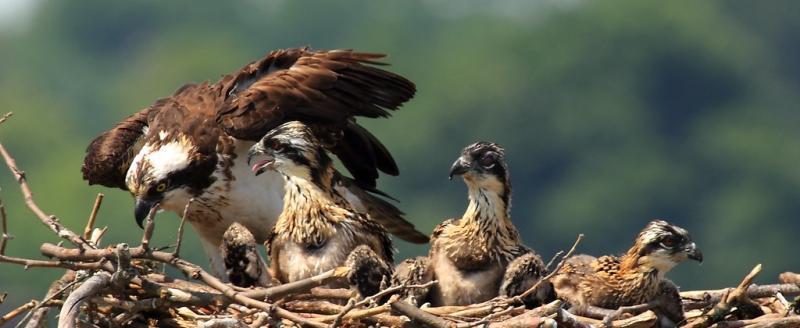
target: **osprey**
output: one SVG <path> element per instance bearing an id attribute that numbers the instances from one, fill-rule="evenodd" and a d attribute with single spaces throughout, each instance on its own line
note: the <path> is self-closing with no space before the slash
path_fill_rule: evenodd
<path id="1" fill-rule="evenodd" d="M 553 277 L 552 282 L 558 297 L 565 300 L 578 307 L 579 313 L 586 304 L 610 309 L 647 303 L 660 298 L 662 304 L 655 310 L 662 318 L 674 322 L 671 326 L 683 320 L 683 313 L 677 288 L 672 282 L 664 278 L 665 274 L 676 265 L 688 259 L 702 262 L 703 258 L 702 254 L 685 229 L 661 220 L 653 220 L 638 235 L 632 247 L 623 256 L 602 256 L 597 258 L 587 255 L 579 255 L 569 258 L 559 272 Z"/>
<path id="2" fill-rule="evenodd" d="M 284 189 L 283 177 L 273 171 L 255 177 L 246 163 L 248 149 L 271 129 L 290 121 L 301 121 L 309 125 L 323 146 L 338 157 L 354 178 L 342 178 L 335 187 L 358 211 L 366 213 L 392 233 L 406 240 L 417 243 L 427 242 L 427 238 L 404 219 L 401 211 L 375 194 L 386 196 L 375 188 L 379 172 L 397 176 L 398 169 L 391 155 L 376 137 L 355 122 L 355 116 L 374 118 L 386 117 L 414 95 L 416 86 L 405 78 L 377 67 L 382 54 L 362 53 L 349 50 L 315 51 L 305 48 L 274 51 L 214 83 L 188 84 L 150 106 L 127 118 L 91 142 L 82 167 L 83 177 L 90 183 L 127 190 L 135 197 L 135 217 L 140 226 L 150 209 L 158 204 L 164 209 L 180 213 L 191 198 L 195 200 L 189 208 L 187 219 L 198 233 L 215 272 L 222 273 L 222 260 L 218 250 L 224 231 L 234 222 L 239 222 L 252 232 L 257 242 L 265 242 L 282 209 Z"/>
<path id="3" fill-rule="evenodd" d="M 288 122 L 267 133 L 262 140 L 252 147 L 247 157 L 258 159 L 252 168 L 256 176 L 272 170 L 282 174 L 286 182 L 283 212 L 278 219 L 267 244 L 268 251 L 271 261 L 271 276 L 283 283 L 287 283 L 307 278 L 344 265 L 352 268 L 347 277 L 350 284 L 356 287 L 363 297 L 377 293 L 384 278 L 390 277 L 393 259 L 392 243 L 383 227 L 369 219 L 368 215 L 354 211 L 350 205 L 333 186 L 341 178 L 334 170 L 332 160 L 307 126 L 299 122 Z M 333 283 L 330 287 L 346 287 Z"/>
<path id="4" fill-rule="evenodd" d="M 519 234 L 510 217 L 511 183 L 503 149 L 495 143 L 478 142 L 464 148 L 450 170 L 450 178 L 460 174 L 468 187 L 468 206 L 462 218 L 446 220 L 435 228 L 431 240 L 431 249 L 428 256 L 405 261 L 399 265 L 392 280 L 396 284 L 409 283 L 416 284 L 432 280 L 439 280 L 429 291 L 420 289 L 408 294 L 419 303 L 429 302 L 434 306 L 447 306 L 479 303 L 500 296 L 509 297 L 524 293 L 546 274 L 545 266 L 539 255 L 522 244 Z M 552 299 L 552 287 L 544 282 L 526 302 L 533 305 Z"/>

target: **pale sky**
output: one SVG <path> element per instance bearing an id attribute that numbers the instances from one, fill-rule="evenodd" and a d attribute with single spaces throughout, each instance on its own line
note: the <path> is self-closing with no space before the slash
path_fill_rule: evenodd
<path id="1" fill-rule="evenodd" d="M 0 0 L 0 32 L 7 32 L 17 30 L 25 27 L 34 12 L 35 7 L 41 0 Z"/>

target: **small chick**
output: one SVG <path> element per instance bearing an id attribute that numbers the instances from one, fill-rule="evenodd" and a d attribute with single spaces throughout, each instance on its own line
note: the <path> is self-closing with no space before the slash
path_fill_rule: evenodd
<path id="1" fill-rule="evenodd" d="M 661 220 L 656 220 L 651 222 L 640 232 L 633 245 L 622 257 L 604 256 L 597 258 L 586 255 L 578 255 L 570 258 L 551 281 L 559 298 L 563 299 L 578 307 L 589 305 L 611 309 L 647 303 L 657 298 L 661 298 L 660 312 L 674 322 L 680 322 L 683 318 L 679 297 L 675 297 L 678 288 L 663 276 L 680 262 L 690 259 L 702 262 L 702 254 L 685 229 Z"/>
<path id="2" fill-rule="evenodd" d="M 539 256 L 521 243 L 520 236 L 510 217 L 511 186 L 503 148 L 494 143 L 478 142 L 465 148 L 450 170 L 450 177 L 461 175 L 468 187 L 469 204 L 463 216 L 456 220 L 446 220 L 435 228 L 431 240 L 432 246 L 428 257 L 407 260 L 399 265 L 392 283 L 418 284 L 435 279 L 439 282 L 427 291 L 414 291 L 410 296 L 419 303 L 428 302 L 435 306 L 461 305 L 478 303 L 500 296 L 513 296 L 521 294 L 532 286 L 545 275 L 544 264 Z M 546 300 L 551 294 L 551 286 L 545 282 L 534 294 L 531 303 L 536 304 Z"/>
<path id="3" fill-rule="evenodd" d="M 284 207 L 268 241 L 272 277 L 283 283 L 291 282 L 310 277 L 347 264 L 351 269 L 348 279 L 351 285 L 355 285 L 363 297 L 377 292 L 383 279 L 392 276 L 393 247 L 385 229 L 365 214 L 356 212 L 334 186 L 342 179 L 335 171 L 332 160 L 309 128 L 300 122 L 293 121 L 283 124 L 265 135 L 259 142 L 252 147 L 249 155 L 251 161 L 256 157 L 262 157 L 251 168 L 258 175 L 268 169 L 281 173 L 285 180 Z"/>

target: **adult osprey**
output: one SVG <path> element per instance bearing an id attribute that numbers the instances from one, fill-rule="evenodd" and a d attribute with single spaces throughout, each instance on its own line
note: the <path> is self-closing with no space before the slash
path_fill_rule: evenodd
<path id="1" fill-rule="evenodd" d="M 397 166 L 387 149 L 370 133 L 356 123 L 354 117 L 386 117 L 415 94 L 415 85 L 403 77 L 376 67 L 382 54 L 361 53 L 348 50 L 314 51 L 305 48 L 275 51 L 214 83 L 188 84 L 178 89 L 172 96 L 159 100 L 100 135 L 89 145 L 82 169 L 84 179 L 90 183 L 129 190 L 135 198 L 135 217 L 139 225 L 155 204 L 174 212 L 181 212 L 189 200 L 194 197 L 187 219 L 199 234 L 214 269 L 220 274 L 222 260 L 217 249 L 223 234 L 231 223 L 238 222 L 246 226 L 260 243 L 266 240 L 282 209 L 283 178 L 274 171 L 255 177 L 246 163 L 248 149 L 267 132 L 285 122 L 296 120 L 309 124 L 328 150 L 337 155 L 354 178 L 342 180 L 336 187 L 358 211 L 365 212 L 395 235 L 412 242 L 423 243 L 428 239 L 402 217 L 402 212 L 373 193 L 381 194 L 375 187 L 378 171 L 393 175 L 399 174 Z"/>

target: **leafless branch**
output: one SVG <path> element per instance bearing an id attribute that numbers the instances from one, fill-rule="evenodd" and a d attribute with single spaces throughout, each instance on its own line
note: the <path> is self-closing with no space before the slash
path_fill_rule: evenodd
<path id="1" fill-rule="evenodd" d="M 96 218 L 105 194 L 99 193 L 96 197 L 95 202 L 93 206 L 83 233 L 83 239 L 90 239 L 92 231 L 94 227 Z"/>
<path id="2" fill-rule="evenodd" d="M 79 248 L 85 248 L 90 246 L 82 238 L 61 224 L 55 216 L 46 214 L 35 202 L 24 172 L 19 169 L 16 164 L 14 159 L 10 156 L 5 147 L 0 142 L 0 152 L 11 172 L 19 184 L 27 206 L 41 221 L 44 224 L 60 237 L 66 239 Z"/>
<path id="3" fill-rule="evenodd" d="M 175 249 L 173 255 L 178 258 L 179 254 L 182 242 L 183 235 L 185 223 L 191 204 L 194 202 L 194 198 L 190 198 L 186 205 L 185 204 L 184 210 L 182 214 L 180 223 L 178 228 Z"/>

